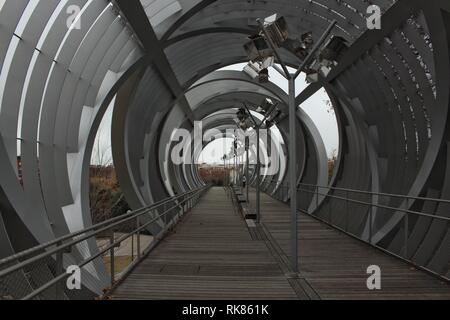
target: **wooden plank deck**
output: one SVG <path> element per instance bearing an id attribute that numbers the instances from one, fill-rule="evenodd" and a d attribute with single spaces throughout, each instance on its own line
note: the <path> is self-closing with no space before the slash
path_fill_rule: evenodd
<path id="1" fill-rule="evenodd" d="M 299 299 L 297 292 L 303 292 L 287 279 L 278 262 L 263 240 L 254 240 L 241 216 L 234 212 L 231 201 L 227 197 L 223 188 L 213 188 L 206 194 L 197 207 L 185 216 L 175 230 L 140 264 L 131 273 L 112 294 L 111 299 L 225 299 L 235 300 L 258 299 Z"/>
<path id="2" fill-rule="evenodd" d="M 450 285 L 422 271 L 414 269 L 411 265 L 371 247 L 308 216 L 302 214 L 299 218 L 299 259 L 301 275 L 313 290 L 323 299 L 450 299 Z M 261 195 L 262 220 L 263 224 L 275 243 L 280 247 L 287 261 L 290 251 L 289 240 L 290 208 L 284 203 L 275 200 L 265 194 Z M 378 265 L 382 272 L 381 291 L 368 291 L 366 283 L 368 276 L 366 272 L 369 265 Z M 255 191 L 250 194 L 250 202 L 255 204 Z"/>
<path id="3" fill-rule="evenodd" d="M 450 299 L 450 286 L 443 282 L 401 261 L 329 227 L 307 215 L 299 215 L 299 240 L 300 279 L 289 279 L 289 235 L 290 211 L 288 206 L 263 194 L 262 203 L 263 224 L 261 228 L 248 228 L 240 215 L 234 211 L 231 201 L 222 188 L 213 188 L 206 194 L 197 207 L 185 216 L 174 231 L 140 264 L 131 273 L 112 294 L 112 299 L 186 299 L 190 300 L 217 299 L 243 300 L 274 299 L 284 300 L 291 299 Z M 379 265 L 382 271 L 382 291 L 369 291 L 366 285 L 367 277 L 366 270 L 369 265 Z M 255 195 L 253 191 L 250 196 L 251 203 L 255 202 Z"/>

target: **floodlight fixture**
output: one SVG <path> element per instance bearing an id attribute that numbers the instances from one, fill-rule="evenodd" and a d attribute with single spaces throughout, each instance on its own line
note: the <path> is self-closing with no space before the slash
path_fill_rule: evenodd
<path id="1" fill-rule="evenodd" d="M 344 55 L 348 48 L 346 40 L 344 38 L 337 36 L 332 36 L 316 56 L 316 58 L 309 67 L 307 71 L 306 70 L 307 75 L 306 79 L 308 83 L 313 83 L 319 81 L 319 75 L 323 77 L 327 77 L 333 67 L 335 67 L 342 56 Z"/>
<path id="2" fill-rule="evenodd" d="M 240 108 L 236 114 L 237 117 L 239 121 L 244 121 L 247 117 L 248 119 L 248 115 L 246 109 L 242 108 Z"/>
<path id="3" fill-rule="evenodd" d="M 301 37 L 301 42 L 302 42 L 305 49 L 311 49 L 314 44 L 313 33 L 311 32 L 305 32 Z"/>
<path id="4" fill-rule="evenodd" d="M 267 68 L 262 70 L 261 71 L 259 74 L 259 83 L 268 83 L 269 81 L 269 71 Z"/>
<path id="5" fill-rule="evenodd" d="M 303 34 L 300 38 L 301 39 L 288 38 L 283 45 L 284 48 L 293 53 L 302 61 L 306 59 L 314 43 L 312 32 L 308 32 Z"/>
<path id="6" fill-rule="evenodd" d="M 254 125 L 251 119 L 249 118 L 248 118 L 244 120 L 239 122 L 239 124 L 238 124 L 240 128 L 244 131 L 246 131 L 254 127 L 252 126 Z"/>
<path id="7" fill-rule="evenodd" d="M 262 83 L 267 83 L 269 80 L 269 73 L 268 68 L 274 64 L 274 58 L 273 56 L 265 59 L 261 61 L 250 62 L 245 66 L 243 70 L 248 76 L 254 80 L 258 78 L 259 82 Z"/>
<path id="8" fill-rule="evenodd" d="M 237 117 L 236 122 L 238 126 L 241 130 L 246 131 L 253 127 L 254 125 L 253 120 L 252 122 L 251 116 L 247 111 L 245 108 L 240 108 L 236 114 Z"/>
<path id="9" fill-rule="evenodd" d="M 315 83 L 319 81 L 319 74 L 320 73 L 312 71 L 314 72 L 306 72 L 306 82 L 309 83 Z"/>
<path id="10" fill-rule="evenodd" d="M 265 19 L 264 26 L 266 29 L 267 34 L 270 38 L 270 39 L 277 47 L 281 47 L 286 40 L 287 40 L 289 36 L 288 27 L 286 20 L 283 16 L 278 16 L 280 15 L 276 14 Z"/>
<path id="11" fill-rule="evenodd" d="M 272 108 L 274 107 L 274 105 L 273 101 L 269 98 L 265 98 L 261 103 L 259 107 L 258 107 L 256 111 L 261 114 L 265 115 L 270 113 Z"/>
<path id="12" fill-rule="evenodd" d="M 259 77 L 259 73 L 260 71 L 257 64 L 252 62 L 249 62 L 244 68 L 243 70 L 248 76 L 254 80 L 255 79 Z"/>
<path id="13" fill-rule="evenodd" d="M 321 60 L 326 60 L 334 62 L 337 62 L 348 49 L 347 41 L 343 38 L 338 36 L 333 36 L 326 44 L 322 50 L 319 56 Z"/>
<path id="14" fill-rule="evenodd" d="M 270 47 L 263 35 L 258 34 L 249 37 L 249 41 L 244 45 L 244 50 L 246 51 L 248 58 L 252 61 L 256 61 L 263 60 L 268 57 L 273 56 L 273 51 Z"/>

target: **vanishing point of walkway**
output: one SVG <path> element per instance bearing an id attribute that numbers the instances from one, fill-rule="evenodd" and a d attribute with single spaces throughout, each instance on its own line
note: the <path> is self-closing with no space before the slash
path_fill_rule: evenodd
<path id="1" fill-rule="evenodd" d="M 257 228 L 249 228 L 240 214 L 234 210 L 232 203 L 223 188 L 213 188 L 206 194 L 197 207 L 185 216 L 176 228 L 119 286 L 112 294 L 112 299 L 225 299 L 238 300 L 253 299 L 412 299 L 450 299 L 450 286 L 421 271 L 415 270 L 409 265 L 345 235 L 305 215 L 299 215 L 299 239 L 300 279 L 290 279 L 288 263 L 289 241 L 289 206 L 266 195 L 262 195 L 263 225 Z M 374 263 L 382 268 L 382 291 L 368 291 L 366 268 Z"/>

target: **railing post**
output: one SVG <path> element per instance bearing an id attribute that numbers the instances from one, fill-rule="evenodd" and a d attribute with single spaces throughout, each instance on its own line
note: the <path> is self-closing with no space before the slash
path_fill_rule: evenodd
<path id="1" fill-rule="evenodd" d="M 316 192 L 316 213 L 318 213 L 319 205 L 319 194 L 320 194 L 319 190 L 319 186 L 318 186 L 315 188 Z"/>
<path id="2" fill-rule="evenodd" d="M 166 227 L 167 225 L 167 202 L 165 202 L 163 206 L 163 220 Z"/>
<path id="3" fill-rule="evenodd" d="M 281 186 L 281 201 L 284 202 L 284 183 L 282 183 Z"/>
<path id="4" fill-rule="evenodd" d="M 114 231 L 112 231 L 112 234 L 110 238 L 110 247 L 111 245 L 110 252 L 110 261 L 111 279 L 111 287 L 114 285 L 115 281 L 115 249 L 114 245 L 115 241 L 114 236 Z"/>
<path id="5" fill-rule="evenodd" d="M 371 196 L 369 215 L 369 242 L 372 246 L 373 242 L 373 196 Z"/>
<path id="6" fill-rule="evenodd" d="M 405 232 L 404 239 L 404 255 L 405 259 L 408 259 L 408 248 L 409 226 L 409 213 L 405 213 L 404 222 L 404 234 Z"/>
<path id="7" fill-rule="evenodd" d="M 346 190 L 346 216 L 345 225 L 345 229 L 348 234 L 349 231 L 349 192 L 350 191 Z"/>
<path id="8" fill-rule="evenodd" d="M 135 261 L 134 260 L 134 241 L 135 233 L 132 233 L 131 240 L 131 262 Z"/>
<path id="9" fill-rule="evenodd" d="M 404 258 L 407 259 L 408 259 L 408 247 L 409 229 L 409 213 L 407 212 L 405 212 L 404 221 Z M 406 203 L 406 211 L 410 210 L 409 209 L 409 198 L 407 198 Z"/>
<path id="10" fill-rule="evenodd" d="M 279 200 L 283 200 L 281 198 L 280 192 L 280 188 L 278 187 L 279 188 L 275 190 L 277 190 L 276 196 Z M 278 185 L 278 184 L 277 182 L 275 185 L 275 189 Z"/>
<path id="11" fill-rule="evenodd" d="M 141 257 L 141 251 L 140 234 L 140 216 L 137 216 L 136 219 L 137 237 L 137 257 L 139 261 Z"/>
<path id="12" fill-rule="evenodd" d="M 183 216 L 185 213 L 185 200 L 186 196 L 184 196 L 186 195 L 182 196 L 181 205 L 181 212 L 180 216 Z"/>
<path id="13" fill-rule="evenodd" d="M 329 200 L 330 198 L 328 207 L 329 211 L 329 221 L 330 225 L 333 225 L 332 217 L 332 213 L 331 200 L 332 200 L 331 193 L 331 187 L 330 189 L 329 187 L 328 192 L 329 197 L 330 195 Z"/>
<path id="14" fill-rule="evenodd" d="M 284 185 L 282 182 L 280 189 L 280 194 L 281 192 L 280 198 L 281 196 L 281 201 L 284 202 Z"/>
<path id="15" fill-rule="evenodd" d="M 64 270 L 63 261 L 63 252 L 62 250 L 57 252 L 56 257 L 56 277 L 57 277 L 63 274 Z M 56 300 L 63 300 L 64 292 L 63 286 L 61 282 L 56 283 Z M 58 242 L 56 247 L 58 247 L 62 246 L 62 242 Z"/>

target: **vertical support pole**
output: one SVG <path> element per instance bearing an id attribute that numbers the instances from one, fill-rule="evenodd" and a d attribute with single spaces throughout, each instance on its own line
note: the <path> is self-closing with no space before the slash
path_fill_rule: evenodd
<path id="1" fill-rule="evenodd" d="M 280 197 L 282 202 L 284 202 L 284 195 L 283 197 L 284 193 L 283 191 L 284 185 L 283 181 L 280 186 Z"/>
<path id="2" fill-rule="evenodd" d="M 240 182 L 239 179 L 240 179 L 239 174 L 239 165 L 240 167 L 239 161 L 239 159 L 240 161 L 239 156 L 237 152 L 237 148 L 236 151 L 236 166 L 235 170 L 236 174 L 235 184 L 238 186 L 240 186 Z"/>
<path id="3" fill-rule="evenodd" d="M 227 187 L 226 178 L 226 159 L 224 155 L 223 175 L 223 183 L 225 188 Z"/>
<path id="4" fill-rule="evenodd" d="M 331 199 L 332 201 L 331 194 L 331 188 L 328 188 L 328 194 L 330 195 L 330 199 L 328 207 L 329 220 L 329 224 L 332 225 L 333 225 L 332 216 L 332 206 Z"/>
<path id="5" fill-rule="evenodd" d="M 404 258 L 407 259 L 408 259 L 408 247 L 409 229 L 409 213 L 407 212 L 405 212 L 404 223 Z M 409 197 L 406 201 L 406 205 L 407 204 L 406 210 L 409 210 Z"/>
<path id="6" fill-rule="evenodd" d="M 290 143 L 289 170 L 290 179 L 291 199 L 290 205 L 291 209 L 291 265 L 293 273 L 298 273 L 298 237 L 297 214 L 297 199 L 296 195 L 297 185 L 297 152 L 296 148 L 297 126 L 297 108 L 295 100 L 295 78 L 290 74 L 289 81 L 289 138 Z"/>
<path id="7" fill-rule="evenodd" d="M 239 153 L 237 156 L 237 182 L 240 187 L 241 183 L 241 174 L 240 170 L 241 166 L 241 159 Z"/>
<path id="8" fill-rule="evenodd" d="M 110 253 L 110 263 L 111 281 L 111 287 L 114 285 L 115 281 L 115 249 L 113 245 L 115 241 L 114 238 L 114 232 L 113 230 L 110 239 L 110 246 L 111 244 Z"/>
<path id="9" fill-rule="evenodd" d="M 246 136 L 246 195 L 247 203 L 249 203 L 249 186 L 250 182 L 249 169 L 249 138 L 250 137 Z"/>
<path id="10" fill-rule="evenodd" d="M 317 186 L 316 185 L 315 191 L 316 189 L 316 212 L 318 212 L 319 204 L 319 192 L 320 194 L 319 189 L 321 187 Z"/>
<path id="11" fill-rule="evenodd" d="M 348 232 L 349 232 L 349 192 L 350 191 L 346 190 L 346 219 L 345 223 L 346 223 L 345 227 L 345 231 Z"/>
<path id="12" fill-rule="evenodd" d="M 373 238 L 373 196 L 371 196 L 371 203 L 369 213 L 369 242 L 372 246 Z"/>
<path id="13" fill-rule="evenodd" d="M 409 226 L 409 214 L 407 213 L 405 213 L 404 222 L 404 258 L 407 259 L 408 259 L 408 248 Z"/>
<path id="14" fill-rule="evenodd" d="M 140 234 L 140 218 L 138 215 L 136 219 L 137 238 L 137 257 L 139 261 L 141 257 L 141 251 Z"/>
<path id="15" fill-rule="evenodd" d="M 167 224 L 167 219 L 168 213 L 166 212 L 167 210 L 167 202 L 165 202 L 163 206 L 163 220 L 166 228 Z"/>
<path id="16" fill-rule="evenodd" d="M 135 234 L 134 232 L 131 236 L 131 262 L 135 261 L 134 260 L 134 242 Z"/>
<path id="17" fill-rule="evenodd" d="M 277 181 L 275 184 L 275 189 L 278 185 L 277 194 L 277 196 L 278 200 L 282 201 L 283 200 L 282 197 L 282 193 L 281 195 L 282 189 L 279 187 L 283 184 L 279 184 Z"/>
<path id="18" fill-rule="evenodd" d="M 182 204 L 181 208 L 182 212 L 181 211 L 181 216 L 184 216 L 186 212 L 186 196 L 185 194 L 182 198 Z"/>
<path id="19" fill-rule="evenodd" d="M 56 255 L 56 276 L 58 276 L 62 275 L 64 271 L 63 268 L 63 251 L 58 251 Z M 63 286 L 61 282 L 56 283 L 56 300 L 63 300 L 63 293 L 64 291 Z M 62 242 L 58 242 L 56 247 L 62 246 Z"/>
<path id="20" fill-rule="evenodd" d="M 261 217 L 260 196 L 260 192 L 261 174 L 260 169 L 261 165 L 260 158 L 260 126 L 258 126 L 256 131 L 257 135 L 257 158 L 256 173 L 257 177 L 256 194 L 256 207 L 257 223 L 261 223 Z"/>
<path id="21" fill-rule="evenodd" d="M 238 160 L 237 151 L 235 151 L 235 158 L 234 163 L 235 167 L 234 168 L 234 183 L 236 187 L 238 184 Z M 237 150 L 236 148 L 235 150 Z"/>

